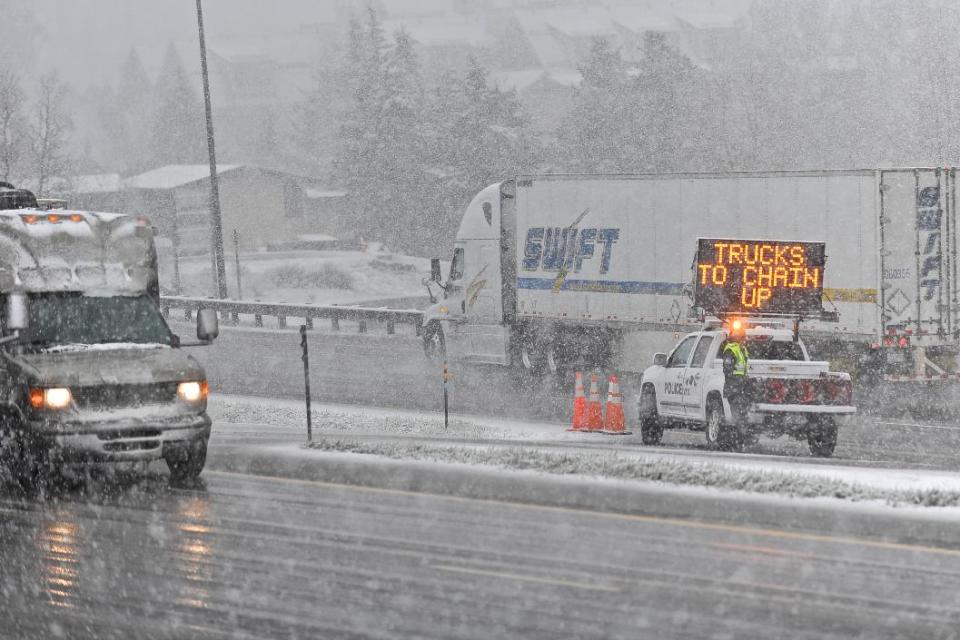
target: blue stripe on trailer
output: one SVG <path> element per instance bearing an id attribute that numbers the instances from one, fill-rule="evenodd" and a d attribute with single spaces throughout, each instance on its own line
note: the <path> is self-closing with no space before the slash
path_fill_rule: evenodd
<path id="1" fill-rule="evenodd" d="M 634 281 L 588 280 L 565 279 L 562 284 L 561 289 L 571 291 L 582 291 L 612 293 L 674 295 L 683 295 L 684 284 L 680 283 Z M 543 290 L 552 290 L 556 281 L 555 278 L 539 278 L 519 277 L 516 286 L 520 289 Z"/>

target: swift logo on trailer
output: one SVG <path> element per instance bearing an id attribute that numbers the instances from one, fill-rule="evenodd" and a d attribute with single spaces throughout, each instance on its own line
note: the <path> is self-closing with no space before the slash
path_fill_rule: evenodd
<path id="1" fill-rule="evenodd" d="M 542 270 L 548 272 L 572 271 L 577 274 L 581 271 L 584 261 L 595 258 L 598 248 L 601 244 L 599 274 L 609 273 L 614 245 L 619 240 L 620 228 L 588 228 L 532 227 L 527 230 L 522 267 L 525 271 Z"/>
<path id="2" fill-rule="evenodd" d="M 940 284 L 940 255 L 939 246 L 941 238 L 941 211 L 939 205 L 939 186 L 921 188 L 918 196 L 916 225 L 921 247 L 920 286 L 924 291 L 924 301 L 931 301 L 938 292 Z"/>

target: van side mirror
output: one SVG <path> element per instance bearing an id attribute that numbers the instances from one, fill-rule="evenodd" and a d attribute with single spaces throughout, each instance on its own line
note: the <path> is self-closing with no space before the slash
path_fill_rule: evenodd
<path id="1" fill-rule="evenodd" d="M 653 364 L 656 366 L 665 367 L 667 363 L 667 355 L 664 353 L 656 353 L 653 358 Z"/>
<path id="2" fill-rule="evenodd" d="M 217 338 L 219 333 L 219 325 L 217 312 L 213 309 L 199 309 L 197 315 L 197 339 L 205 343 L 210 342 Z"/>
<path id="3" fill-rule="evenodd" d="M 440 283 L 441 279 L 441 273 L 440 258 L 431 258 L 431 274 L 430 279 L 435 282 Z"/>
<path id="4" fill-rule="evenodd" d="M 6 302 L 6 319 L 5 328 L 10 331 L 17 331 L 26 330 L 29 326 L 29 307 L 28 298 L 26 294 L 22 292 L 12 292 L 7 295 Z"/>

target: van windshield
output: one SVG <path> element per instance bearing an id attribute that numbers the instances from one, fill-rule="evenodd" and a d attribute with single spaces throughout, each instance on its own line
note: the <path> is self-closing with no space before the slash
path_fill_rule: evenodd
<path id="1" fill-rule="evenodd" d="M 41 350 L 51 347 L 73 345 L 92 345 L 126 343 L 171 345 L 171 332 L 152 299 L 146 295 L 134 296 L 85 296 L 79 293 L 43 293 L 29 295 L 29 312 L 30 324 L 23 341 L 25 345 Z"/>

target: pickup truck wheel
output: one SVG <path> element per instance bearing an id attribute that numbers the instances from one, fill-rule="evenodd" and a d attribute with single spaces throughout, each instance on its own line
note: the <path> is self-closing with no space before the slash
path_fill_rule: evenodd
<path id="1" fill-rule="evenodd" d="M 642 392 L 639 405 L 639 418 L 642 442 L 644 445 L 656 445 L 661 442 L 664 428 L 657 411 L 655 391 L 649 387 L 645 387 Z"/>
<path id="2" fill-rule="evenodd" d="M 188 485 L 196 481 L 204 468 L 207 451 L 207 444 L 205 440 L 200 440 L 186 447 L 176 449 L 163 455 L 170 472 L 170 483 L 175 486 L 182 485 Z"/>
<path id="3" fill-rule="evenodd" d="M 808 422 L 809 429 L 807 435 L 808 444 L 811 454 L 818 457 L 829 457 L 833 455 L 838 439 L 838 428 L 836 422 L 832 416 L 821 416 L 817 417 L 811 417 Z"/>
<path id="4" fill-rule="evenodd" d="M 739 450 L 743 444 L 743 438 L 738 425 L 729 423 L 725 420 L 722 401 L 714 397 L 708 400 L 706 410 L 706 422 L 705 433 L 707 442 L 710 447 L 726 451 Z"/>
<path id="5" fill-rule="evenodd" d="M 444 360 L 446 356 L 445 343 L 445 339 L 442 327 L 439 323 L 434 321 L 428 323 L 423 332 L 423 344 L 424 352 L 428 360 L 432 363 L 438 363 Z"/>

